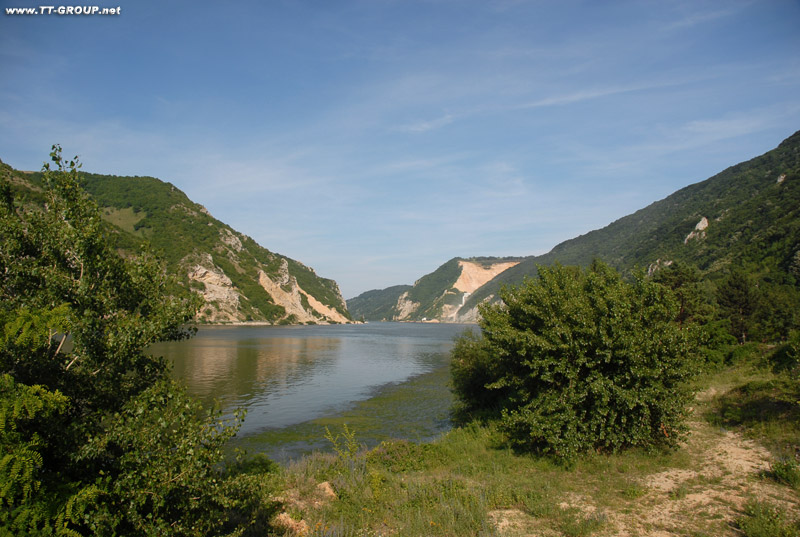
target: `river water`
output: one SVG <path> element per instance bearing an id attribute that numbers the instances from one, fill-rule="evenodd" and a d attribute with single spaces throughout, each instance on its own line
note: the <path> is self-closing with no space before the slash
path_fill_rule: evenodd
<path id="1" fill-rule="evenodd" d="M 404 438 L 416 441 L 428 440 L 449 429 L 449 409 L 453 401 L 448 386 L 449 352 L 457 335 L 476 327 L 467 325 L 402 323 L 371 323 L 351 325 L 312 326 L 203 326 L 194 338 L 186 341 L 157 344 L 152 351 L 169 359 L 174 364 L 173 375 L 185 383 L 190 394 L 209 404 L 218 400 L 227 416 L 237 408 L 244 408 L 248 413 L 232 445 L 254 452 L 263 452 L 283 463 L 315 450 L 330 449 L 330 443 L 324 439 L 327 426 L 335 434 L 341 432 L 345 423 L 355 431 L 358 441 L 370 447 L 388 438 Z"/>

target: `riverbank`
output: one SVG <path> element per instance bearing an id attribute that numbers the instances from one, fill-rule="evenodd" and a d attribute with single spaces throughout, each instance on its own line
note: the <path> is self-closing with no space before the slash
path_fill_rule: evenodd
<path id="1" fill-rule="evenodd" d="M 540 536 L 662 536 L 673 535 L 718 536 L 797 535 L 800 530 L 800 495 L 782 476 L 800 472 L 793 458 L 800 445 L 797 382 L 773 371 L 762 353 L 755 352 L 744 361 L 707 376 L 699 386 L 690 424 L 692 433 L 680 450 L 652 453 L 637 449 L 614 455 L 592 454 L 566 469 L 545 459 L 513 452 L 503 446 L 502 437 L 492 425 L 472 425 L 452 430 L 433 443 L 417 444 L 406 441 L 388 441 L 371 450 L 358 450 L 358 428 L 330 428 L 334 454 L 317 454 L 292 464 L 283 471 L 284 491 L 281 496 L 286 516 L 308 535 L 418 536 L 495 535 L 503 537 Z M 756 411 L 767 404 L 768 412 Z M 329 487 L 333 494 L 321 493 Z"/>

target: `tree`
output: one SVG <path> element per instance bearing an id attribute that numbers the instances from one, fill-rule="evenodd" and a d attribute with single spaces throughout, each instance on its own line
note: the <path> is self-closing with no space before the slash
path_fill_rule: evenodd
<path id="1" fill-rule="evenodd" d="M 56 168 L 45 165 L 44 184 L 47 201 L 44 207 L 21 204 L 5 178 L 0 185 L 0 421 L 0 526 L 10 535 L 200 535 L 227 531 L 226 521 L 243 503 L 228 487 L 237 477 L 221 472 L 222 446 L 238 426 L 221 422 L 219 413 L 202 411 L 169 377 L 166 361 L 146 352 L 152 343 L 189 337 L 186 327 L 198 305 L 196 299 L 169 297 L 169 280 L 159 262 L 150 254 L 125 258 L 117 254 L 97 208 L 81 188 L 78 159 L 65 162 L 57 145 L 50 154 Z"/>
<path id="2" fill-rule="evenodd" d="M 754 325 L 761 302 L 761 297 L 758 289 L 744 272 L 737 270 L 733 270 L 720 283 L 717 290 L 717 301 L 722 315 L 729 320 L 731 333 L 738 339 L 739 343 L 745 343 Z"/>
<path id="3" fill-rule="evenodd" d="M 642 276 L 630 285 L 608 266 L 596 261 L 585 271 L 575 267 L 540 267 L 538 280 L 527 280 L 521 287 L 503 289 L 501 304 L 482 306 L 481 338 L 462 338 L 454 348 L 452 366 L 455 394 L 468 412 L 493 412 L 513 446 L 568 460 L 587 450 L 615 451 L 630 446 L 674 445 L 685 432 L 685 409 L 692 396 L 688 383 L 696 369 L 693 354 L 697 339 L 691 326 L 680 327 L 675 321 L 680 307 L 671 290 Z"/>
<path id="4" fill-rule="evenodd" d="M 653 277 L 654 281 L 669 288 L 674 294 L 678 301 L 679 310 L 675 320 L 681 326 L 686 323 L 695 322 L 698 318 L 707 319 L 711 314 L 711 309 L 709 305 L 704 303 L 702 293 L 700 289 L 701 275 L 699 270 L 695 266 L 677 261 L 656 271 Z"/>

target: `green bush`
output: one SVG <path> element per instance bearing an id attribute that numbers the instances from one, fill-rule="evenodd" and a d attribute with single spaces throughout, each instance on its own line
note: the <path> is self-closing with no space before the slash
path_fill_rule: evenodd
<path id="1" fill-rule="evenodd" d="M 151 344 L 190 336 L 185 326 L 199 305 L 196 298 L 179 299 L 169 295 L 170 283 L 162 265 L 150 255 L 120 257 L 110 242 L 98 208 L 80 187 L 77 162 L 64 163 L 56 146 L 51 155 L 58 170 L 46 169 L 42 182 L 46 206 L 31 205 L 15 196 L 7 181 L 0 177 L 0 535 L 84 535 L 193 536 L 242 532 L 261 525 L 273 505 L 264 492 L 256 504 L 237 493 L 245 488 L 264 490 L 269 479 L 267 474 L 250 478 L 224 469 L 222 445 L 237 431 L 237 424 L 224 424 L 215 413 L 206 413 L 170 379 L 168 362 L 147 352 Z"/>
<path id="2" fill-rule="evenodd" d="M 790 336 L 788 342 L 777 348 L 770 359 L 773 365 L 773 369 L 777 373 L 785 372 L 796 377 L 800 368 L 800 331 L 794 331 Z"/>
<path id="3" fill-rule="evenodd" d="M 597 261 L 584 271 L 576 267 L 540 267 L 538 280 L 527 280 L 522 286 L 501 291 L 502 304 L 482 307 L 481 338 L 462 337 L 454 348 L 451 368 L 455 394 L 467 411 L 499 410 L 500 423 L 512 446 L 568 460 L 588 450 L 615 451 L 630 446 L 674 445 L 685 433 L 685 409 L 692 396 L 689 382 L 698 369 L 695 354 L 698 336 L 691 325 L 675 323 L 679 309 L 671 290 L 642 276 L 633 283 L 626 283 L 615 270 Z"/>

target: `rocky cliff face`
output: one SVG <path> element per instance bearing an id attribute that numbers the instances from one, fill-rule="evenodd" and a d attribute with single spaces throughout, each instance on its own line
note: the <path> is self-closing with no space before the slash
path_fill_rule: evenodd
<path id="1" fill-rule="evenodd" d="M 205 321 L 214 323 L 219 322 L 227 322 L 239 320 L 240 295 L 234 288 L 232 282 L 219 267 L 214 265 L 210 255 L 205 255 L 202 264 L 196 264 L 189 269 L 187 276 L 190 282 L 195 282 L 200 285 L 196 285 L 197 292 L 203 296 L 204 306 L 201 310 L 201 315 Z"/>
<path id="2" fill-rule="evenodd" d="M 396 312 L 392 320 L 399 321 L 410 319 L 415 312 L 419 309 L 420 303 L 412 301 L 409 297 L 409 293 L 407 292 L 401 294 L 395 307 Z"/>
<path id="3" fill-rule="evenodd" d="M 198 321 L 215 323 L 226 322 L 257 321 L 278 324 L 319 323 L 342 323 L 351 321 L 346 305 L 335 281 L 320 277 L 309 267 L 297 261 L 270 251 L 213 217 L 205 207 L 194 202 L 173 185 L 151 177 L 123 177 L 83 173 L 84 186 L 97 203 L 122 255 L 138 254 L 144 243 L 165 261 L 167 270 L 176 276 L 176 285 L 169 291 L 177 294 L 196 293 L 203 297 L 203 305 L 198 314 Z M 45 203 L 40 194 L 41 174 L 18 171 L 0 162 L 0 172 L 15 189 L 25 190 L 31 204 Z"/>
<path id="4" fill-rule="evenodd" d="M 191 289 L 203 297 L 204 304 L 200 311 L 199 318 L 202 322 L 223 323 L 250 321 L 266 321 L 277 324 L 325 324 L 350 322 L 344 301 L 335 282 L 327 281 L 330 293 L 335 297 L 334 304 L 340 304 L 340 309 L 325 304 L 298 283 L 298 279 L 292 272 L 292 265 L 289 259 L 270 254 L 275 257 L 270 263 L 255 262 L 254 277 L 248 277 L 241 289 L 215 260 L 223 259 L 233 277 L 241 280 L 251 272 L 244 268 L 255 260 L 248 260 L 247 238 L 238 236 L 236 232 L 226 229 L 220 235 L 220 242 L 215 249 L 215 256 L 205 252 L 191 256 L 181 264 L 188 267 L 187 274 Z M 253 287 L 255 283 L 263 294 L 262 298 L 268 302 L 266 309 L 255 302 Z M 264 319 L 253 316 L 254 310 L 266 314 Z M 302 266 L 307 271 L 313 273 L 309 268 Z"/>
<path id="5" fill-rule="evenodd" d="M 400 286 L 380 291 L 370 291 L 347 302 L 352 315 L 356 318 L 363 317 L 368 320 L 421 321 L 432 322 L 475 322 L 477 318 L 477 309 L 469 310 L 462 309 L 469 296 L 487 282 L 504 271 L 518 264 L 520 258 L 474 258 L 466 259 L 456 258 L 449 261 L 430 274 L 423 276 L 412 287 Z"/>
<path id="6" fill-rule="evenodd" d="M 464 308 L 467 298 L 474 292 L 496 276 L 508 269 L 517 265 L 519 261 L 494 263 L 486 265 L 470 261 L 460 260 L 461 275 L 452 287 L 461 293 L 461 301 L 456 304 L 444 304 L 440 321 L 446 322 L 463 323 L 477 322 L 479 315 L 476 307 L 469 309 Z"/>
<path id="7" fill-rule="evenodd" d="M 331 323 L 347 323 L 349 319 L 334 309 L 323 304 L 299 286 L 297 279 L 289 273 L 288 262 L 284 259 L 277 274 L 271 278 L 264 271 L 259 271 L 259 283 L 274 300 L 285 308 L 287 318 L 299 323 Z"/>

